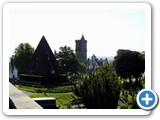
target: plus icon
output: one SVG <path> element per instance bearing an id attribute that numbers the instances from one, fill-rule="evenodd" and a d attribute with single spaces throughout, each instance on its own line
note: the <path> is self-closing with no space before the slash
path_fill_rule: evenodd
<path id="1" fill-rule="evenodd" d="M 146 105 L 148 105 L 150 100 L 151 102 L 153 99 L 154 98 L 149 98 L 149 93 L 148 95 L 147 93 L 145 98 L 141 98 L 143 99 L 141 100 L 146 102 Z"/>
<path id="2" fill-rule="evenodd" d="M 144 90 L 146 89 L 142 90 L 138 93 L 137 98 L 137 102 L 140 108 L 141 107 L 143 109 L 148 110 L 153 108 L 153 106 L 154 108 L 157 103 L 157 94 L 152 90 Z"/>

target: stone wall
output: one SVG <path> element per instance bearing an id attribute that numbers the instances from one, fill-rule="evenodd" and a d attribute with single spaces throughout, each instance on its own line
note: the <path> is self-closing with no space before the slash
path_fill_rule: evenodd
<path id="1" fill-rule="evenodd" d="M 32 99 L 30 98 L 21 91 L 16 88 L 15 86 L 10 83 L 9 84 L 9 108 L 12 109 L 44 109 Z"/>

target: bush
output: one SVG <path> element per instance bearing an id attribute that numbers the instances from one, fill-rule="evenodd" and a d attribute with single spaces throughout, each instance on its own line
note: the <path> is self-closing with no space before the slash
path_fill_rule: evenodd
<path id="1" fill-rule="evenodd" d="M 36 89 L 36 93 L 44 93 L 44 90 L 40 89 Z"/>
<path id="2" fill-rule="evenodd" d="M 128 103 L 126 104 L 121 103 L 119 106 L 120 109 L 139 109 L 139 105 L 138 107 L 136 100 L 136 95 L 132 96 L 131 95 L 127 95 L 127 97 L 122 96 L 120 97 Z"/>
<path id="3" fill-rule="evenodd" d="M 108 66 L 103 67 L 99 68 L 95 71 L 92 71 L 94 72 L 88 74 L 88 76 L 85 75 L 82 79 L 83 80 L 79 80 L 77 84 L 76 84 L 74 89 L 74 93 L 82 99 L 86 108 L 91 109 L 116 109 L 118 105 L 119 95 L 120 95 L 121 85 L 119 80 L 115 73 L 116 72 L 110 72 Z"/>

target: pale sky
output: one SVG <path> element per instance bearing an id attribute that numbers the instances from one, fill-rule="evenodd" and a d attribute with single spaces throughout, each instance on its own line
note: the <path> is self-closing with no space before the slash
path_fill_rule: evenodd
<path id="1" fill-rule="evenodd" d="M 28 43 L 36 48 L 40 40 L 43 35 L 45 36 L 53 52 L 55 50 L 59 51 L 59 47 L 67 45 L 70 46 L 75 51 L 75 40 L 80 39 L 83 34 L 87 42 L 87 56 L 90 56 L 94 54 L 97 56 L 115 56 L 118 49 L 126 49 L 135 50 L 140 52 L 145 50 L 145 13 L 144 9 L 111 9 L 96 7 L 96 5 L 94 9 L 89 7 L 85 7 L 81 6 L 77 8 L 72 6 L 63 8 L 59 7 L 54 8 L 49 8 L 42 6 L 42 9 L 38 8 L 30 8 L 10 9 L 10 21 L 9 25 L 10 29 L 10 45 L 9 58 L 13 54 L 16 47 L 21 43 Z"/>

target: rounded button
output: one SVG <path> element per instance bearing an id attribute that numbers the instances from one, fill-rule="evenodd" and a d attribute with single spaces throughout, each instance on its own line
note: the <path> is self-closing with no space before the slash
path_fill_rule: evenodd
<path id="1" fill-rule="evenodd" d="M 154 108 L 156 106 L 158 99 L 157 94 L 152 90 L 148 90 L 144 89 L 140 91 L 137 96 L 137 102 L 139 106 L 140 107 L 145 110 L 149 110 Z"/>

